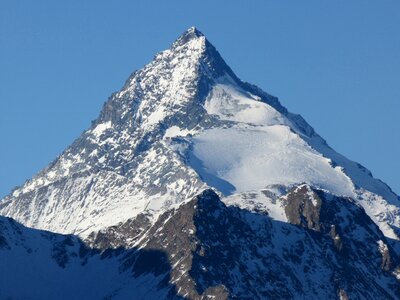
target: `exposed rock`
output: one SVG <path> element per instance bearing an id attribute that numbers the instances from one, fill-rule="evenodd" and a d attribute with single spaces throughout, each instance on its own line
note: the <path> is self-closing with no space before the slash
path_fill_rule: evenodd
<path id="1" fill-rule="evenodd" d="M 386 270 L 384 271 L 389 271 L 392 269 L 392 265 L 390 253 L 388 246 L 382 241 L 380 241 L 382 240 L 378 241 L 378 247 L 380 254 L 381 252 L 382 258 L 381 269 Z"/>
<path id="2" fill-rule="evenodd" d="M 148 230 L 151 225 L 149 218 L 147 214 L 140 214 L 134 218 L 127 221 L 114 226 L 111 226 L 103 230 L 96 232 L 92 232 L 85 240 L 89 247 L 104 250 L 112 248 L 116 248 L 121 247 L 128 248 L 132 247 L 146 230 Z"/>
<path id="3" fill-rule="evenodd" d="M 339 291 L 339 300 L 349 300 L 349 299 L 345 291 L 341 289 Z"/>
<path id="4" fill-rule="evenodd" d="M 286 215 L 290 223 L 303 226 L 313 230 L 320 231 L 320 211 L 322 203 L 318 196 L 310 187 L 306 185 L 302 185 L 288 193 L 286 200 L 286 204 L 285 209 Z"/>
<path id="5" fill-rule="evenodd" d="M 336 249 L 339 251 L 341 251 L 343 246 L 342 241 L 339 234 L 337 234 L 336 230 L 336 226 L 334 225 L 331 226 L 331 231 L 329 233 L 332 239 Z"/>
<path id="6" fill-rule="evenodd" d="M 398 299 L 400 294 L 399 239 L 395 232 L 400 232 L 400 200 L 387 185 L 373 177 L 367 169 L 335 152 L 301 116 L 288 112 L 276 98 L 239 79 L 225 62 L 212 44 L 196 28 L 190 28 L 168 49 L 156 55 L 153 61 L 131 75 L 122 89 L 107 100 L 99 116 L 86 131 L 51 164 L 0 201 L 0 214 L 17 219 L 0 218 L 0 299 L 319 299 Z"/>

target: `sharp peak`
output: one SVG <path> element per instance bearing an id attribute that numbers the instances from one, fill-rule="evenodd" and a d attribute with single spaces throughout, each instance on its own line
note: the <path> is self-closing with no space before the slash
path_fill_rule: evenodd
<path id="1" fill-rule="evenodd" d="M 196 27 L 193 26 L 189 28 L 180 35 L 173 44 L 173 47 L 176 47 L 184 45 L 193 40 L 198 39 L 202 39 L 206 40 L 205 35 L 196 28 Z"/>
<path id="2" fill-rule="evenodd" d="M 207 73 L 215 78 L 222 77 L 220 76 L 228 75 L 235 81 L 240 82 L 240 81 L 231 69 L 226 63 L 216 48 L 206 37 L 203 33 L 194 26 L 192 26 L 182 33 L 175 41 L 172 46 L 169 50 L 174 51 L 183 47 L 190 44 L 192 48 L 193 47 L 199 49 L 202 53 L 199 58 L 203 60 L 205 66 L 209 67 Z"/>
<path id="3" fill-rule="evenodd" d="M 194 26 L 193 26 L 189 28 L 181 35 L 189 35 L 195 37 L 200 37 L 205 35 Z"/>
<path id="4" fill-rule="evenodd" d="M 172 49 L 180 47 L 191 42 L 195 40 L 199 41 L 199 45 L 202 45 L 209 44 L 204 34 L 197 29 L 196 27 L 192 26 L 180 35 L 175 41 L 172 45 Z"/>

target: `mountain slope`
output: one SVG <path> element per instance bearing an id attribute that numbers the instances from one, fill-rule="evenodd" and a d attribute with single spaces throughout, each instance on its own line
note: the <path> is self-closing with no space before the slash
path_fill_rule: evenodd
<path id="1" fill-rule="evenodd" d="M 400 270 L 398 257 L 380 230 L 357 204 L 350 199 L 335 197 L 320 190 L 314 190 L 305 184 L 292 190 L 279 200 L 283 205 L 287 222 L 276 221 L 263 212 L 254 212 L 225 205 L 213 190 L 206 190 L 186 203 L 162 214 L 154 224 L 146 223 L 146 216 L 141 215 L 92 235 L 84 242 L 75 236 L 56 234 L 23 227 L 10 219 L 0 218 L 0 268 L 11 272 L 0 272 L 0 297 L 15 299 L 69 299 L 73 298 L 96 299 L 270 299 L 333 299 L 346 296 L 350 299 L 396 299 L 400 292 Z M 18 288 L 23 283 L 24 289 Z"/>
<path id="2" fill-rule="evenodd" d="M 174 204 L 183 202 L 207 187 L 212 187 L 226 196 L 239 195 L 246 192 L 258 191 L 280 185 L 287 188 L 305 182 L 315 187 L 324 189 L 334 194 L 347 196 L 357 199 L 388 237 L 395 238 L 400 226 L 399 198 L 384 183 L 373 178 L 368 170 L 336 153 L 326 143 L 301 116 L 289 113 L 276 98 L 247 83 L 241 81 L 226 64 L 217 51 L 197 29 L 191 27 L 169 49 L 158 54 L 150 64 L 133 73 L 119 92 L 113 94 L 105 104 L 98 119 L 69 147 L 50 165 L 0 202 L 0 214 L 14 218 L 27 226 L 63 233 L 72 233 L 86 236 L 92 232 L 110 226 L 144 212 L 157 216 Z"/>
<path id="3" fill-rule="evenodd" d="M 304 299 L 398 299 L 400 294 L 400 200 L 386 184 L 374 178 L 367 169 L 335 152 L 301 116 L 291 113 L 274 97 L 237 77 L 204 35 L 191 27 L 166 50 L 156 55 L 153 61 L 131 75 L 119 92 L 113 94 L 104 105 L 98 119 L 51 164 L 0 201 L 0 270 L 7 270 L 0 273 L 0 298 L 31 299 L 70 299 L 75 297 L 89 299 L 263 299 L 267 298 Z"/>
<path id="4" fill-rule="evenodd" d="M 169 273 L 171 268 L 164 252 L 150 249 L 110 249 L 106 252 L 102 252 L 98 249 L 89 248 L 78 237 L 71 235 L 63 235 L 24 227 L 11 219 L 0 216 L 0 299 L 7 299 L 114 299 L 146 299 L 161 299 L 176 295 L 175 287 L 169 283 Z M 134 259 L 137 261 L 134 265 L 129 262 Z"/>

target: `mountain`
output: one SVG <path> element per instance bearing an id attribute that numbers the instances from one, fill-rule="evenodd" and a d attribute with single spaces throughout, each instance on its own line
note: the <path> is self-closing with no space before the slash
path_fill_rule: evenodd
<path id="1" fill-rule="evenodd" d="M 7 272 L 1 273 L 0 297 L 43 299 L 70 299 L 74 297 L 94 299 L 141 299 L 145 298 L 188 299 L 291 299 L 339 298 L 344 299 L 397 299 L 400 294 L 400 198 L 384 183 L 374 178 L 369 170 L 334 151 L 301 116 L 291 113 L 274 97 L 239 79 L 204 35 L 191 27 L 166 50 L 156 55 L 153 61 L 131 75 L 119 92 L 113 94 L 104 105 L 98 119 L 51 164 L 0 201 L 0 250 L 2 271 L 18 266 L 12 276 Z M 19 283 L 27 287 L 23 292 L 15 288 Z"/>
<path id="2" fill-rule="evenodd" d="M 276 221 L 263 211 L 256 212 L 225 205 L 213 190 L 207 189 L 189 201 L 160 215 L 154 224 L 147 222 L 146 216 L 142 215 L 91 235 L 84 241 L 73 235 L 64 235 L 27 228 L 10 219 L 0 217 L 0 254 L 4 259 L 0 260 L 1 298 L 8 299 L 243 299 L 379 299 L 397 299 L 400 292 L 400 276 L 399 259 L 387 239 L 359 205 L 350 199 L 337 197 L 320 190 L 315 190 L 304 184 L 290 191 L 285 197 L 277 199 L 283 206 L 288 222 Z"/>

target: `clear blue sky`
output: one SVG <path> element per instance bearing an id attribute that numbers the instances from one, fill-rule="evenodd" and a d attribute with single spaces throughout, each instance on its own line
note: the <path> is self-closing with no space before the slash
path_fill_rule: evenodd
<path id="1" fill-rule="evenodd" d="M 336 150 L 368 167 L 375 176 L 386 182 L 399 194 L 400 186 L 400 0 L 374 1 L 323 1 L 223 1 L 134 1 L 25 1 L 1 0 L 0 8 L 0 196 L 5 196 L 15 185 L 20 185 L 51 161 L 83 131 L 98 114 L 103 103 L 112 92 L 119 89 L 132 71 L 150 61 L 155 53 L 168 47 L 184 30 L 193 25 L 199 28 L 217 48 L 228 63 L 240 78 L 258 85 L 267 92 L 277 96 L 290 111 L 300 113 Z"/>

